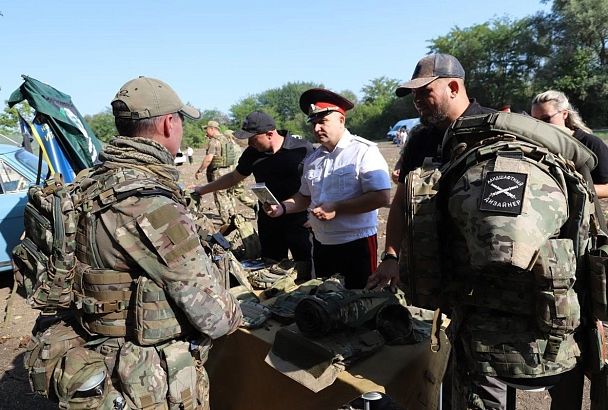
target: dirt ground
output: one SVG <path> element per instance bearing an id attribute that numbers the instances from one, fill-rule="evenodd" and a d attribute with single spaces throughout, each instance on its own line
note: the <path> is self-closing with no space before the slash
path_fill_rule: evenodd
<path id="1" fill-rule="evenodd" d="M 14 310 L 11 322 L 0 328 L 0 410 L 8 409 L 39 410 L 56 409 L 57 407 L 46 400 L 31 393 L 26 372 L 23 368 L 23 359 L 26 347 L 37 312 L 26 305 L 22 294 L 17 294 L 14 303 Z M 546 392 L 537 392 L 533 393 L 518 391 L 517 396 L 517 409 L 524 410 L 541 410 L 550 408 L 550 395 Z M 181 165 L 180 169 L 184 186 L 188 186 L 195 183 L 194 174 L 202 158 L 203 150 L 195 150 L 194 163 Z M 0 278 L 0 324 L 6 311 L 6 302 L 13 285 L 11 273 L 5 273 Z M 379 146 L 391 169 L 399 156 L 399 148 L 391 143 L 382 141 Z M 384 238 L 388 208 L 380 209 L 378 235 L 379 251 L 383 250 L 385 238 Z M 211 214 L 215 211 L 211 194 L 203 198 L 203 205 L 208 207 Z M 589 385 L 586 381 L 583 409 L 589 409 L 590 405 L 589 394 Z M 253 213 L 250 209 L 242 206 L 242 210 L 245 216 L 252 217 Z"/>

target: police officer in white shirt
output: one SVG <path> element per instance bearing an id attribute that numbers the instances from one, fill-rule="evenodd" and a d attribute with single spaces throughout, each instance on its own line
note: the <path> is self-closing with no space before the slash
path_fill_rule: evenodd
<path id="1" fill-rule="evenodd" d="M 377 264 L 377 209 L 390 203 L 390 181 L 387 164 L 375 143 L 351 134 L 345 127 L 346 112 L 354 107 L 353 103 L 340 95 L 325 89 L 313 88 L 303 93 L 300 98 L 300 107 L 308 116 L 308 121 L 314 125 L 314 135 L 321 146 L 305 159 L 301 186 L 298 193 L 277 206 L 267 206 L 266 213 L 273 217 L 308 209 L 310 223 L 313 233 L 313 261 L 316 277 L 326 277 L 339 273 L 345 277 L 345 286 L 352 289 L 363 288 L 370 274 L 375 271 Z"/>

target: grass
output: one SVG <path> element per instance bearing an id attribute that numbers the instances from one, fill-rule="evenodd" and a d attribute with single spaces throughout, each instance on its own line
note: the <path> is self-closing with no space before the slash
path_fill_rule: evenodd
<path id="1" fill-rule="evenodd" d="M 593 131 L 593 134 L 603 139 L 603 140 L 608 142 L 608 129 L 599 129 Z"/>

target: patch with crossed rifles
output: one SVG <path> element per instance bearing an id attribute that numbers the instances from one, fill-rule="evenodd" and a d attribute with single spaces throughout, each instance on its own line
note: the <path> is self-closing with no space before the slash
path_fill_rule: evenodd
<path id="1" fill-rule="evenodd" d="M 483 182 L 482 195 L 479 208 L 482 211 L 506 213 L 516 215 L 520 215 L 521 213 L 527 179 L 527 174 L 510 172 L 488 172 Z"/>

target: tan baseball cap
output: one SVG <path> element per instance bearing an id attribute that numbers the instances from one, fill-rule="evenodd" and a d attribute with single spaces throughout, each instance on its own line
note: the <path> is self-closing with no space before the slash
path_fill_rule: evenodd
<path id="1" fill-rule="evenodd" d="M 219 130 L 220 128 L 220 126 L 218 122 L 213 120 L 209 120 L 211 121 L 208 121 L 207 125 L 203 126 L 203 129 L 206 129 L 210 127 L 215 128 Z"/>
<path id="2" fill-rule="evenodd" d="M 127 105 L 129 111 L 113 111 L 114 116 L 124 118 L 139 119 L 150 118 L 178 112 L 192 119 L 198 119 L 202 116 L 196 108 L 184 104 L 172 88 L 162 80 L 141 76 L 124 84 L 111 102 L 120 101 Z"/>

